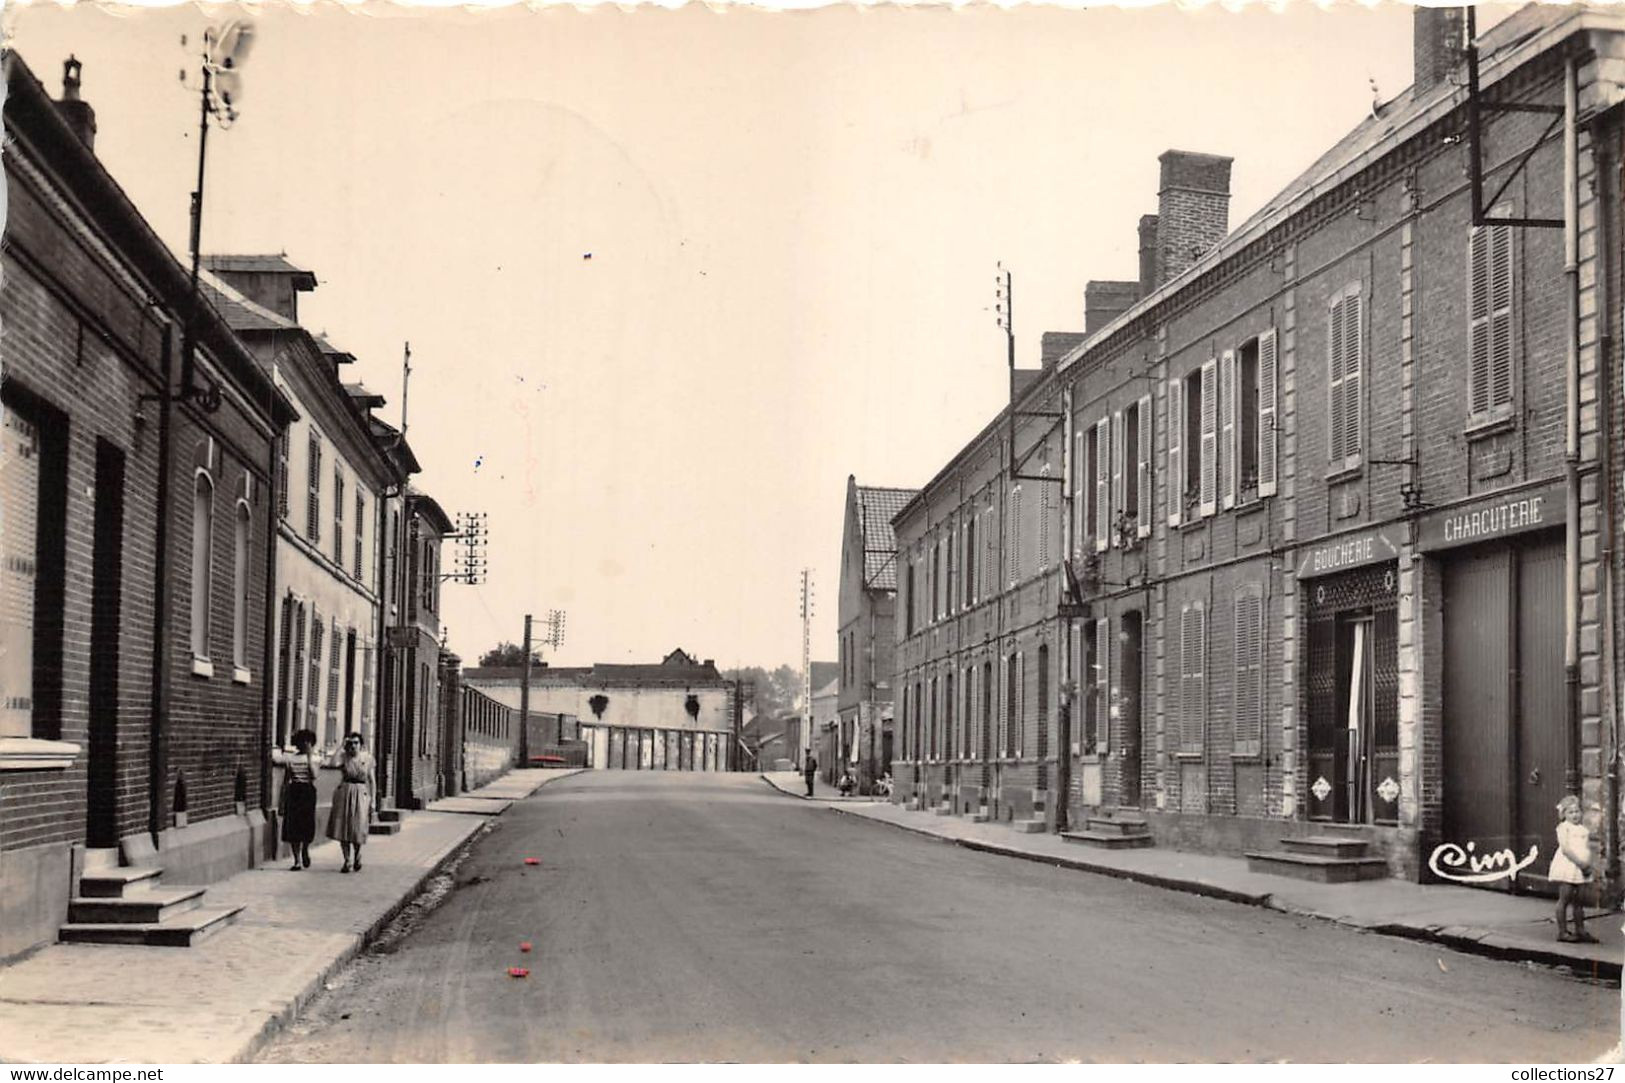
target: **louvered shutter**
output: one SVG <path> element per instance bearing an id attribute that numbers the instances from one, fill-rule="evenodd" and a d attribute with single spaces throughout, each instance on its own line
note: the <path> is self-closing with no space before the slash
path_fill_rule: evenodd
<path id="1" fill-rule="evenodd" d="M 1087 458 L 1085 452 L 1085 440 L 1089 430 L 1081 428 L 1074 433 L 1074 449 L 1072 466 L 1073 510 L 1073 529 L 1072 544 L 1070 556 L 1075 559 L 1081 556 L 1085 549 L 1084 533 L 1086 525 L 1085 476 L 1087 465 Z"/>
<path id="2" fill-rule="evenodd" d="M 1469 411 L 1474 416 L 1487 414 L 1490 406 L 1490 316 L 1491 310 L 1490 227 L 1480 227 L 1473 230 L 1469 238 Z"/>
<path id="3" fill-rule="evenodd" d="M 1022 488 L 1019 484 L 1013 488 L 1011 500 L 1011 513 L 1009 525 L 1009 534 L 1007 579 L 1012 588 L 1019 580 L 1022 566 L 1021 562 Z"/>
<path id="4" fill-rule="evenodd" d="M 1330 340 L 1328 353 L 1329 373 L 1329 457 L 1332 463 L 1340 463 L 1344 457 L 1346 446 L 1346 415 L 1343 386 L 1346 347 L 1344 334 L 1342 302 L 1338 301 L 1330 308 L 1329 329 Z"/>
<path id="5" fill-rule="evenodd" d="M 276 507 L 278 516 L 283 519 L 287 516 L 289 508 L 289 461 L 291 436 L 289 429 L 284 429 L 277 435 Z"/>
<path id="6" fill-rule="evenodd" d="M 1470 413 L 1476 417 L 1485 416 L 1511 402 L 1512 352 L 1511 329 L 1511 230 L 1503 226 L 1486 226 L 1472 231 L 1469 242 Z"/>
<path id="7" fill-rule="evenodd" d="M 1490 229 L 1491 267 L 1491 327 L 1489 344 L 1490 409 L 1494 410 L 1512 403 L 1512 233 L 1509 227 L 1499 226 Z"/>
<path id="8" fill-rule="evenodd" d="M 1096 652 L 1099 669 L 1096 675 L 1097 703 L 1097 752 L 1103 756 L 1110 748 L 1111 727 L 1110 706 L 1112 700 L 1111 693 L 1111 642 L 1108 618 L 1098 618 L 1096 622 Z"/>
<path id="9" fill-rule="evenodd" d="M 338 621 L 334 617 L 329 642 L 329 655 L 328 684 L 326 702 L 326 721 L 327 729 L 330 734 L 336 734 L 339 701 L 340 681 L 341 648 L 343 639 Z"/>
<path id="10" fill-rule="evenodd" d="M 1166 398 L 1167 438 L 1167 478 L 1166 482 L 1168 519 L 1169 526 L 1177 526 L 1181 523 L 1184 497 L 1184 480 L 1182 476 L 1182 438 L 1184 434 L 1183 380 L 1176 378 L 1168 381 Z"/>
<path id="11" fill-rule="evenodd" d="M 1096 512 L 1095 547 L 1098 552 L 1107 549 L 1109 538 L 1110 500 L 1110 475 L 1111 459 L 1109 439 L 1110 433 L 1110 417 L 1102 419 L 1094 428 L 1096 457 L 1095 482 L 1095 506 Z"/>
<path id="12" fill-rule="evenodd" d="M 1148 394 L 1138 399 L 1137 412 L 1138 423 L 1137 440 L 1137 495 L 1135 511 L 1137 536 L 1141 538 L 1149 537 L 1152 532 L 1151 458 L 1154 445 L 1152 434 L 1152 397 Z"/>
<path id="13" fill-rule="evenodd" d="M 984 512 L 983 548 L 981 556 L 982 560 L 982 572 L 980 589 L 986 591 L 989 597 L 997 593 L 994 557 L 998 535 L 994 511 L 991 507 Z"/>
<path id="14" fill-rule="evenodd" d="M 1111 428 L 1111 486 L 1106 527 L 1108 544 L 1114 547 L 1120 543 L 1115 523 L 1118 517 L 1125 509 L 1125 442 L 1126 431 L 1122 411 L 1112 413 Z"/>
<path id="15" fill-rule="evenodd" d="M 1040 569 L 1048 569 L 1050 546 L 1049 539 L 1052 526 L 1051 515 L 1051 498 L 1050 487 L 1047 480 L 1040 482 L 1038 492 L 1040 509 L 1037 542 L 1037 564 Z M 1040 473 L 1046 480 L 1050 475 L 1050 468 L 1047 463 Z"/>
<path id="16" fill-rule="evenodd" d="M 1361 419 L 1362 407 L 1361 384 L 1363 358 L 1362 341 L 1361 296 L 1355 292 L 1346 299 L 1344 310 L 1344 376 L 1345 440 L 1344 455 L 1345 465 L 1353 465 L 1362 450 L 1362 434 Z"/>
<path id="17" fill-rule="evenodd" d="M 1199 463 L 1200 467 L 1199 490 L 1200 514 L 1205 517 L 1214 514 L 1217 508 L 1216 492 L 1217 426 L 1217 359 L 1211 359 L 1201 367 L 1200 414 L 1201 426 Z"/>
<path id="18" fill-rule="evenodd" d="M 293 643 L 289 720 L 290 729 L 304 728 L 306 724 L 303 713 L 303 706 L 305 686 L 306 623 L 304 602 L 295 601 L 292 608 L 293 632 Z"/>
<path id="19" fill-rule="evenodd" d="M 1219 399 L 1221 426 L 1221 437 L 1217 451 L 1220 493 L 1223 509 L 1233 508 L 1236 500 L 1238 467 L 1238 445 L 1236 439 L 1237 391 L 1236 362 L 1234 351 L 1226 349 L 1221 356 L 1219 366 Z"/>
<path id="20" fill-rule="evenodd" d="M 1237 755 L 1257 756 L 1261 751 L 1262 725 L 1262 600 L 1257 590 L 1249 589 L 1237 596 L 1235 614 L 1236 686 L 1234 716 L 1234 745 Z"/>
<path id="21" fill-rule="evenodd" d="M 1257 434 L 1258 468 L 1258 495 L 1262 497 L 1276 494 L 1277 488 L 1277 437 L 1276 433 L 1278 360 L 1276 331 L 1271 329 L 1260 336 L 1258 358 L 1258 429 Z"/>
<path id="22" fill-rule="evenodd" d="M 311 614 L 309 665 L 309 682 L 306 692 L 306 728 L 317 731 L 318 714 L 320 710 L 320 690 L 323 659 L 324 626 L 319 611 L 313 607 Z M 332 737 L 331 733 L 326 733 L 326 742 L 330 744 Z"/>
<path id="23" fill-rule="evenodd" d="M 1014 729 L 1012 736 L 1013 744 L 1013 755 L 1019 759 L 1023 754 L 1026 717 L 1026 704 L 1025 659 L 1024 652 L 1017 652 L 1017 663 L 1016 702 Z"/>

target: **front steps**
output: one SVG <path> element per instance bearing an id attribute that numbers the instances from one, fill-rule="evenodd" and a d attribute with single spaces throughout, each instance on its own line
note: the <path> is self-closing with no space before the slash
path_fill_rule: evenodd
<path id="1" fill-rule="evenodd" d="M 1367 856 L 1367 841 L 1351 835 L 1323 835 L 1281 839 L 1283 850 L 1246 853 L 1249 871 L 1324 883 L 1338 883 L 1383 879 L 1388 876 L 1387 862 L 1379 857 Z"/>
<path id="2" fill-rule="evenodd" d="M 111 943 L 156 946 L 190 946 L 228 925 L 243 907 L 205 907 L 203 903 L 206 887 L 163 887 L 160 868 L 121 867 L 109 863 L 108 854 L 90 851 L 77 893 L 70 901 L 69 922 L 59 929 L 59 940 L 65 943 Z"/>
<path id="3" fill-rule="evenodd" d="M 1154 844 L 1146 819 L 1138 813 L 1125 811 L 1112 814 L 1092 815 L 1087 818 L 1084 831 L 1063 832 L 1062 837 L 1068 841 L 1104 849 L 1119 849 L 1149 847 Z"/>

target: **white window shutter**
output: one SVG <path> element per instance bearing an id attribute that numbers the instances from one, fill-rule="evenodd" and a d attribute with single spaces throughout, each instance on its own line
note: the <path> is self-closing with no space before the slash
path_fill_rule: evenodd
<path id="1" fill-rule="evenodd" d="M 1096 520 L 1095 547 L 1098 552 L 1108 548 L 1109 537 L 1111 461 L 1110 444 L 1110 418 L 1103 418 L 1094 428 L 1096 453 L 1096 477 L 1095 482 Z"/>
<path id="2" fill-rule="evenodd" d="M 1362 409 L 1361 380 L 1363 360 L 1362 337 L 1363 327 L 1361 315 L 1362 299 L 1358 292 L 1349 296 L 1345 304 L 1344 360 L 1345 440 L 1345 465 L 1356 465 L 1362 449 Z"/>
<path id="3" fill-rule="evenodd" d="M 1125 462 L 1125 440 L 1126 430 L 1122 411 L 1115 411 L 1112 416 L 1112 467 L 1109 512 L 1107 527 L 1108 544 L 1114 546 L 1120 543 L 1115 524 L 1118 516 L 1124 511 L 1126 489 L 1124 472 Z"/>
<path id="4" fill-rule="evenodd" d="M 1201 516 L 1212 516 L 1217 509 L 1216 473 L 1217 445 L 1217 359 L 1211 359 L 1201 367 L 1201 427 L 1199 496 Z"/>
<path id="5" fill-rule="evenodd" d="M 1182 438 L 1184 431 L 1184 413 L 1182 399 L 1183 381 L 1177 377 L 1168 381 L 1166 398 L 1167 438 L 1167 474 L 1166 487 L 1169 526 L 1180 525 L 1184 498 Z"/>
<path id="6" fill-rule="evenodd" d="M 1048 479 L 1052 473 L 1050 467 L 1048 463 L 1041 469 L 1040 475 L 1047 480 L 1039 482 L 1039 520 L 1037 542 L 1037 565 L 1040 570 L 1047 569 L 1050 563 L 1050 536 L 1052 529 L 1052 498 Z"/>
<path id="7" fill-rule="evenodd" d="M 1218 450 L 1218 465 L 1222 508 L 1233 508 L 1236 500 L 1238 465 L 1238 446 L 1236 440 L 1237 388 L 1235 355 L 1233 350 L 1225 350 L 1220 358 L 1219 379 L 1221 434 Z"/>
<path id="8" fill-rule="evenodd" d="M 1468 289 L 1469 313 L 1469 413 L 1475 416 L 1486 414 L 1490 407 L 1490 334 L 1491 312 L 1490 227 L 1477 227 L 1469 235 L 1469 276 Z"/>
<path id="9" fill-rule="evenodd" d="M 1196 667 L 1194 675 L 1195 708 L 1193 713 L 1196 727 L 1195 735 L 1195 747 L 1200 749 L 1205 742 L 1206 696 L 1205 663 L 1206 657 L 1206 616 L 1204 604 L 1199 602 L 1194 605 L 1195 618 L 1194 622 L 1195 634 L 1194 655 Z"/>
<path id="10" fill-rule="evenodd" d="M 1137 536 L 1141 538 L 1149 537 L 1152 532 L 1151 458 L 1154 445 L 1152 437 L 1152 397 L 1148 394 L 1139 398 L 1137 409 L 1138 429 L 1136 524 Z"/>
<path id="11" fill-rule="evenodd" d="M 1272 328 L 1260 336 L 1258 358 L 1258 492 L 1259 497 L 1274 495 L 1277 490 L 1277 439 L 1276 428 L 1277 406 L 1277 378 L 1278 368 L 1276 331 Z"/>
<path id="12" fill-rule="evenodd" d="M 1013 587 L 1019 580 L 1021 564 L 1022 489 L 1021 485 L 1016 485 L 1013 490 L 1010 504 L 1011 512 L 1009 527 L 1008 567 L 1008 583 Z"/>
<path id="13" fill-rule="evenodd" d="M 1491 409 L 1510 405 L 1512 401 L 1512 303 L 1513 291 L 1512 232 L 1510 227 L 1498 226 L 1491 229 L 1491 278 L 1490 297 L 1491 305 L 1489 345 L 1489 396 Z"/>
<path id="14" fill-rule="evenodd" d="M 1075 432 L 1072 471 L 1073 503 L 1073 539 L 1071 557 L 1075 559 L 1083 554 L 1084 548 L 1083 532 L 1086 524 L 1084 475 L 1087 464 L 1087 458 L 1085 452 L 1085 438 L 1090 430 L 1080 429 Z"/>
<path id="15" fill-rule="evenodd" d="M 1180 641 L 1180 690 L 1179 731 L 1178 740 L 1181 751 L 1189 751 L 1196 742 L 1193 738 L 1195 697 L 1193 688 L 1194 654 L 1194 608 L 1187 604 L 1181 608 Z"/>
<path id="16" fill-rule="evenodd" d="M 1023 754 L 1025 723 L 1025 661 L 1024 652 L 1017 652 L 1017 691 L 1015 721 L 1015 729 L 1012 735 L 1014 754 L 1019 759 Z"/>

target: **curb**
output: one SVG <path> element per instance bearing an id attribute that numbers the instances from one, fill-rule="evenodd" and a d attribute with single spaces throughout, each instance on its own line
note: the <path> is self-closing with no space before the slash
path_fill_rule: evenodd
<path id="1" fill-rule="evenodd" d="M 1460 952 L 1506 961 L 1527 961 L 1567 970 L 1581 977 L 1620 982 L 1623 968 L 1620 961 L 1581 959 L 1536 947 L 1506 942 L 1490 929 L 1463 928 L 1458 932 L 1441 929 L 1427 929 L 1391 923 L 1368 924 L 1289 906 L 1278 901 L 1273 893 L 1249 893 L 1202 882 L 1020 850 L 999 844 L 942 835 L 928 829 L 859 815 L 832 803 L 825 806 L 828 810 L 883 826 L 887 826 L 967 849 L 1140 883 L 1154 887 L 1274 910 L 1279 913 L 1311 918 L 1363 932 L 1441 945 Z M 805 796 L 785 791 L 764 775 L 762 779 L 779 792 L 805 800 Z"/>
<path id="2" fill-rule="evenodd" d="M 385 911 L 317 973 L 315 977 L 279 1009 L 272 1013 L 258 1032 L 223 1063 L 247 1063 L 298 1016 L 320 992 L 333 975 L 371 946 L 394 919 L 421 894 L 430 880 L 492 830 L 502 813 L 498 812 L 469 822 L 466 832 L 434 857 L 422 873 L 400 897 L 386 907 Z M 548 784 L 579 772 L 573 769 L 566 773 L 543 778 L 519 800 L 527 799 Z"/>

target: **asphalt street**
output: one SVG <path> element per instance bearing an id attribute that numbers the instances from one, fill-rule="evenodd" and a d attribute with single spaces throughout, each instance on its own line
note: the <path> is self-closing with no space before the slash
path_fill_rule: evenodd
<path id="1" fill-rule="evenodd" d="M 1621 991 L 1540 967 L 1486 959 L 1289 915 L 963 849 L 786 797 L 751 775 L 590 772 L 557 781 L 510 809 L 456 870 L 445 903 L 352 965 L 259 1059 L 270 1062 L 803 1061 L 1588 1061 L 1618 1040 Z"/>

